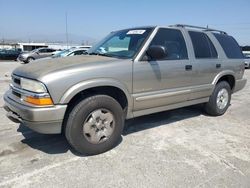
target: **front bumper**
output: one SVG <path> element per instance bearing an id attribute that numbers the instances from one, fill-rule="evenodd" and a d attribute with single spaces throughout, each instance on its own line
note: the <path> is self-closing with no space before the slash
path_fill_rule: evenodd
<path id="1" fill-rule="evenodd" d="M 24 61 L 22 62 L 27 61 L 27 58 L 23 56 L 18 56 L 17 60 L 20 61 Z"/>
<path id="2" fill-rule="evenodd" d="M 247 80 L 248 79 L 239 79 L 241 80 L 236 80 L 235 86 L 233 92 L 236 92 L 244 88 L 246 84 Z"/>
<path id="3" fill-rule="evenodd" d="M 18 102 L 9 97 L 9 95 L 11 95 L 10 91 L 7 91 L 4 96 L 4 99 L 5 103 L 4 108 L 7 112 L 7 117 L 14 122 L 19 123 L 23 123 L 24 125 L 37 132 L 47 134 L 57 134 L 61 133 L 63 120 L 65 112 L 66 112 L 67 105 L 57 105 L 46 107 L 34 107 L 25 105 Z"/>

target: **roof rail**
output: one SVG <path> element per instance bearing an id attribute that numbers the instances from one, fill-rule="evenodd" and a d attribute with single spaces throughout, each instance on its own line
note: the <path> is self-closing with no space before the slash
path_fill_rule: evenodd
<path id="1" fill-rule="evenodd" d="M 186 27 L 191 28 L 200 29 L 204 31 L 213 31 L 218 32 L 222 34 L 228 34 L 224 31 L 219 30 L 206 27 L 195 26 L 191 25 L 179 24 L 175 24 L 177 25 L 170 25 L 170 27 Z"/>

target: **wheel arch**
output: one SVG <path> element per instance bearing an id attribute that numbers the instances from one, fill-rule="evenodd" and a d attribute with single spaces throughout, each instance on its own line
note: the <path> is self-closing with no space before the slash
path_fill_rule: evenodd
<path id="1" fill-rule="evenodd" d="M 221 81 L 226 81 L 228 82 L 230 86 L 232 91 L 234 90 L 235 86 L 236 78 L 235 80 L 235 75 L 233 71 L 224 71 L 222 72 L 215 77 L 215 79 L 214 79 L 212 84 L 215 85 Z"/>
<path id="2" fill-rule="evenodd" d="M 28 56 L 27 59 L 27 61 L 30 57 L 31 58 L 34 60 L 36 59 L 32 56 Z"/>
<path id="3" fill-rule="evenodd" d="M 111 79 L 97 79 L 93 80 L 90 80 L 78 83 L 67 90 L 61 98 L 59 103 L 62 104 L 70 104 L 74 101 L 80 98 L 82 99 L 82 98 L 95 94 L 105 94 L 110 96 L 114 98 L 119 102 L 122 107 L 126 112 L 127 116 L 129 116 L 130 118 L 132 104 L 132 100 L 130 96 L 129 92 L 125 85 L 124 86 L 121 82 Z"/>

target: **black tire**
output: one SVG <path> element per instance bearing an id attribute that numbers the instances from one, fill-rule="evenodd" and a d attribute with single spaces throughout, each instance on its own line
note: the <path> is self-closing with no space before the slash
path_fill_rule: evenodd
<path id="1" fill-rule="evenodd" d="M 231 98 L 231 88 L 228 82 L 224 81 L 220 81 L 222 82 L 217 83 L 213 92 L 209 99 L 209 103 L 208 101 L 205 105 L 205 110 L 207 114 L 214 116 L 219 116 L 224 114 L 227 110 L 230 104 Z M 226 106 L 222 108 L 222 109 L 218 107 L 217 102 L 217 97 L 219 93 L 222 89 L 225 89 L 228 93 L 228 98 Z"/>
<path id="2" fill-rule="evenodd" d="M 96 95 L 87 98 L 77 103 L 69 113 L 68 116 L 65 129 L 65 135 L 68 141 L 73 148 L 78 152 L 82 154 L 91 155 L 95 155 L 109 150 L 116 146 L 121 138 L 122 133 L 124 125 L 124 115 L 123 111 L 120 105 L 116 100 L 109 96 L 103 95 Z M 83 128 L 85 122 L 91 113 L 98 109 L 106 109 L 113 114 L 114 122 L 114 128 L 112 133 L 108 139 L 101 143 L 95 144 L 89 142 L 86 137 Z"/>
<path id="3" fill-rule="evenodd" d="M 29 62 L 36 60 L 32 57 L 28 57 L 26 63 L 31 63 Z"/>

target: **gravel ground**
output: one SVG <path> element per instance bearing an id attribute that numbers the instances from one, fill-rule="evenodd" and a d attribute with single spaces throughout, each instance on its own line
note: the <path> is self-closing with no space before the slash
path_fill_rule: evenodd
<path id="1" fill-rule="evenodd" d="M 17 62 L 0 62 L 0 179 L 0 187 L 125 187 L 250 187 L 250 88 L 249 82 L 243 90 L 233 95 L 230 107 L 226 114 L 220 117 L 210 117 L 203 113 L 200 105 L 183 108 L 142 117 L 127 121 L 123 136 L 119 145 L 112 150 L 100 155 L 87 157 L 78 155 L 71 149 L 62 135 L 44 135 L 36 133 L 21 125 L 13 123 L 5 117 L 2 96 L 8 87 L 9 77 L 4 76 L 18 66 L 24 66 Z M 245 76 L 250 81 L 250 70 L 246 70 Z"/>

